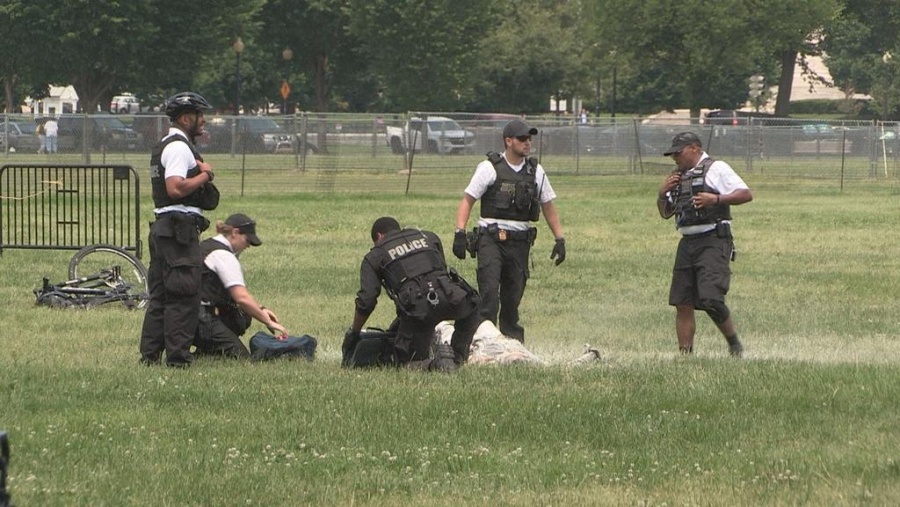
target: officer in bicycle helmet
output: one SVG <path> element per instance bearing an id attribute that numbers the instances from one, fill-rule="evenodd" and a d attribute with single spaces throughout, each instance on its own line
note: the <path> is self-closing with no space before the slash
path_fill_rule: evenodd
<path id="1" fill-rule="evenodd" d="M 206 163 L 194 145 L 194 140 L 202 133 L 205 123 L 204 110 L 212 108 L 205 98 L 194 92 L 181 92 L 167 99 L 165 110 L 171 121 L 170 131 L 151 152 L 150 177 L 156 219 L 151 226 L 149 237 L 150 263 L 148 272 L 149 300 L 142 329 L 140 346 L 141 362 L 145 364 L 159 364 L 165 349 L 167 366 L 188 366 L 194 360 L 190 350 L 197 325 L 200 302 L 201 269 L 203 257 L 199 244 L 199 234 L 208 228 L 209 222 L 202 214 L 202 210 L 212 210 L 218 205 L 219 192 L 212 183 L 214 175 L 210 164 Z"/>

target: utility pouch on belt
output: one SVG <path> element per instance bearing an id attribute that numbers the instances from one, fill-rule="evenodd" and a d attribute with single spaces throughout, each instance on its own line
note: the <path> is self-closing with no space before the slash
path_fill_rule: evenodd
<path id="1" fill-rule="evenodd" d="M 724 222 L 719 220 L 716 224 L 716 236 L 719 238 L 728 239 L 732 238 L 730 223 Z"/>
<path id="2" fill-rule="evenodd" d="M 173 215 L 174 219 L 173 220 L 174 235 L 176 242 L 182 245 L 187 245 L 197 238 L 198 232 L 197 224 L 193 216 L 189 214 L 178 213 Z"/>
<path id="3" fill-rule="evenodd" d="M 537 235 L 537 228 L 533 227 L 532 227 L 528 229 L 529 235 L 529 244 L 533 246 L 535 242 Z"/>

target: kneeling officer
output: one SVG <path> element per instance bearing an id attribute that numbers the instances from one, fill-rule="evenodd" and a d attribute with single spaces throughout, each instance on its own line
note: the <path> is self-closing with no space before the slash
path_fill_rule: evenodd
<path id="1" fill-rule="evenodd" d="M 200 246 L 205 258 L 202 271 L 201 304 L 199 323 L 194 342 L 196 355 L 219 355 L 236 358 L 250 358 L 250 353 L 239 338 L 250 326 L 252 318 L 262 323 L 275 334 L 286 336 L 288 331 L 280 324 L 276 315 L 270 310 L 260 305 L 247 289 L 238 256 L 248 247 L 261 245 L 261 241 L 256 234 L 256 222 L 246 215 L 238 213 L 230 216 L 225 221 L 216 223 L 217 235 L 201 242 Z"/>
<path id="2" fill-rule="evenodd" d="M 361 330 L 376 306 L 382 284 L 395 304 L 398 327 L 393 353 L 398 363 L 430 370 L 452 371 L 467 360 L 473 336 L 481 320 L 477 310 L 479 299 L 476 291 L 454 271 L 448 272 L 441 241 L 433 232 L 414 229 L 401 229 L 397 220 L 391 217 L 382 217 L 375 221 L 370 232 L 374 246 L 363 259 L 360 270 L 360 287 L 355 302 L 356 311 L 351 328 L 346 334 L 343 346 L 345 365 L 359 343 Z M 451 341 L 452 353 L 439 345 L 433 360 L 430 347 L 434 341 L 435 325 L 444 320 L 455 320 L 455 329 Z"/>

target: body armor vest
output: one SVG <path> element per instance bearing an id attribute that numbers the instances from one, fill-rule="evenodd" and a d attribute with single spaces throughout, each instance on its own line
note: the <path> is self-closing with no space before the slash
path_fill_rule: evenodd
<path id="1" fill-rule="evenodd" d="M 201 301 L 209 303 L 214 307 L 218 318 L 238 336 L 243 335 L 250 324 L 251 318 L 244 313 L 232 298 L 228 290 L 224 286 L 216 273 L 203 262 L 201 270 L 201 288 L 200 293 Z M 212 252 L 216 250 L 232 251 L 229 247 L 213 238 L 209 238 L 199 243 L 204 260 Z"/>
<path id="2" fill-rule="evenodd" d="M 692 198 L 700 192 L 720 194 L 707 186 L 706 177 L 709 169 L 715 160 L 708 156 L 698 166 L 682 173 L 679 185 L 675 188 L 674 207 L 676 215 L 676 227 L 680 227 L 707 224 L 714 224 L 722 220 L 731 220 L 730 206 L 726 204 L 720 204 L 715 206 L 697 209 L 693 207 Z"/>
<path id="3" fill-rule="evenodd" d="M 531 157 L 527 158 L 523 169 L 518 172 L 514 171 L 500 154 L 491 151 L 487 157 L 493 165 L 496 173 L 496 180 L 487 190 L 481 199 L 481 217 L 486 218 L 503 219 L 521 221 L 537 221 L 540 215 L 539 190 L 536 183 L 537 161 Z"/>
<path id="4" fill-rule="evenodd" d="M 165 178 L 166 169 L 161 163 L 161 155 L 166 146 L 173 142 L 183 142 L 187 144 L 196 160 L 204 161 L 202 157 L 192 144 L 179 135 L 172 135 L 156 145 L 151 152 L 151 184 L 154 206 L 158 208 L 176 204 L 198 207 L 202 209 L 215 209 L 215 204 L 210 207 L 210 203 L 204 197 L 205 187 L 212 185 L 208 182 L 187 196 L 177 199 L 170 197 L 166 189 Z M 188 171 L 186 178 L 194 177 L 200 173 L 199 166 L 195 166 Z M 216 195 L 216 204 L 219 202 Z"/>
<path id="5" fill-rule="evenodd" d="M 436 245 L 421 231 L 412 229 L 405 229 L 396 233 L 391 233 L 376 247 L 382 250 L 385 263 L 383 267 L 384 273 L 384 285 L 387 291 L 395 301 L 398 295 L 407 290 L 410 284 L 421 286 L 425 282 L 446 271 L 441 253 Z"/>

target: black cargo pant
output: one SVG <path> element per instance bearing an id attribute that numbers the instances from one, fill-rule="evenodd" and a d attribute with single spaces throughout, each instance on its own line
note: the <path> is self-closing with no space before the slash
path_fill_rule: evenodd
<path id="1" fill-rule="evenodd" d="M 199 323 L 194 341 L 195 355 L 209 355 L 243 359 L 250 359 L 250 353 L 237 334 L 215 315 L 202 306 L 199 315 Z"/>
<path id="2" fill-rule="evenodd" d="M 200 307 L 200 286 L 203 257 L 199 244 L 199 233 L 208 227 L 208 221 L 201 216 L 187 213 L 170 212 L 158 216 L 151 226 L 149 237 L 150 263 L 148 271 L 149 299 L 142 328 L 140 347 L 141 361 L 148 364 L 159 363 L 164 349 L 166 353 L 166 364 L 170 366 L 187 366 L 193 361 L 190 349 L 198 324 L 198 311 Z"/>
<path id="3" fill-rule="evenodd" d="M 524 329 L 519 323 L 519 306 L 525 290 L 527 280 L 530 275 L 528 263 L 533 234 L 527 231 L 488 231 L 482 227 L 477 243 L 477 253 L 478 263 L 477 276 L 478 288 L 481 298 L 480 315 L 484 320 L 488 320 L 497 325 L 501 333 L 524 343 Z"/>

